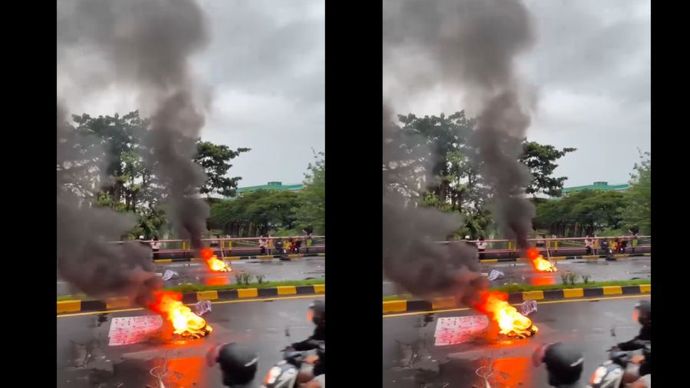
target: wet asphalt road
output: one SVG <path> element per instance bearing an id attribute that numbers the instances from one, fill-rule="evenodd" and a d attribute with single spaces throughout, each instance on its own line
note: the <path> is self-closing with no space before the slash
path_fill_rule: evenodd
<path id="1" fill-rule="evenodd" d="M 96 315 L 62 316 L 57 317 L 57 387 L 159 387 L 158 380 L 149 373 L 156 366 L 167 365 L 167 373 L 162 377 L 165 388 L 222 387 L 218 366 L 211 368 L 206 365 L 206 354 L 214 344 L 234 341 L 253 346 L 260 356 L 256 379 L 262 379 L 268 369 L 282 357 L 279 350 L 289 344 L 307 338 L 314 328 L 306 319 L 307 306 L 315 297 L 308 298 L 287 300 L 237 303 L 217 303 L 212 305 L 213 311 L 204 316 L 213 328 L 213 332 L 206 338 L 165 344 L 141 344 L 112 347 L 108 346 L 109 320 L 98 327 L 96 323 Z M 72 343 L 84 344 L 94 357 L 85 367 L 75 369 L 73 353 L 78 346 Z M 137 316 L 151 313 L 144 311 L 110 313 L 109 317 Z M 286 327 L 289 331 L 290 337 L 286 337 Z"/>
<path id="2" fill-rule="evenodd" d="M 639 279 L 651 279 L 651 257 L 632 257 L 617 261 L 595 260 L 563 260 L 555 263 L 559 271 L 554 273 L 535 273 L 527 263 L 506 262 L 502 263 L 481 263 L 481 272 L 488 273 L 493 269 L 503 272 L 505 276 L 491 282 L 496 286 L 512 283 L 539 285 L 562 284 L 561 274 L 569 271 L 581 275 L 589 275 L 591 281 L 601 281 Z M 384 280 L 383 285 L 383 295 L 401 294 L 392 283 Z M 581 278 L 577 281 L 582 282 Z"/>
<path id="3" fill-rule="evenodd" d="M 564 341 L 578 344 L 585 355 L 583 379 L 606 357 L 605 349 L 618 342 L 632 338 L 639 328 L 631 319 L 633 304 L 647 295 L 628 298 L 548 303 L 540 302 L 537 312 L 530 316 L 540 330 L 535 337 L 523 340 L 479 339 L 472 343 L 442 347 L 433 347 L 434 321 L 425 327 L 417 327 L 422 315 L 388 316 L 383 319 L 383 387 L 416 387 L 415 378 L 424 381 L 428 387 L 483 387 L 483 380 L 476 376 L 475 370 L 492 359 L 493 373 L 489 378 L 492 387 L 547 387 L 544 367 L 534 368 L 530 363 L 531 354 L 538 344 L 555 341 Z M 206 354 L 213 344 L 234 341 L 252 345 L 260 355 L 258 379 L 280 358 L 279 349 L 289 343 L 308 337 L 313 327 L 307 323 L 305 313 L 311 298 L 265 302 L 219 303 L 213 305 L 213 311 L 205 317 L 213 327 L 213 333 L 204 339 L 183 341 L 162 345 L 153 343 L 111 347 L 107 346 L 109 320 L 98 327 L 96 315 L 63 316 L 57 317 L 57 387 L 159 387 L 150 372 L 156 366 L 167 365 L 167 371 L 162 377 L 165 387 L 221 387 L 219 370 L 205 365 Z M 426 337 L 431 343 L 421 354 L 421 361 L 399 369 L 403 352 L 399 343 L 413 344 Z M 87 367 L 75 368 L 73 362 L 74 343 L 85 345 L 93 356 Z M 438 313 L 435 317 L 475 315 L 471 310 Z M 118 317 L 148 314 L 144 310 L 110 314 Z M 289 327 L 290 337 L 285 337 L 286 327 Z"/>
<path id="4" fill-rule="evenodd" d="M 221 285 L 232 284 L 236 282 L 235 274 L 248 273 L 255 275 L 264 275 L 264 281 L 301 280 L 325 277 L 325 257 L 306 257 L 291 261 L 267 260 L 241 260 L 228 262 L 234 271 L 227 273 L 215 273 L 209 272 L 203 263 L 180 262 L 176 263 L 156 264 L 156 272 L 163 273 L 168 269 L 176 272 L 180 275 L 166 281 L 166 285 L 171 286 L 187 283 L 211 285 Z M 58 280 L 57 285 L 57 296 L 74 294 L 66 282 Z"/>
<path id="5" fill-rule="evenodd" d="M 586 381 L 597 366 L 606 359 L 606 349 L 619 342 L 633 338 L 640 327 L 632 321 L 632 309 L 637 300 L 650 297 L 637 296 L 633 298 L 549 303 L 539 303 L 537 312 L 529 316 L 540 330 L 535 337 L 522 340 L 490 339 L 477 339 L 473 342 L 435 348 L 433 338 L 436 320 L 424 327 L 419 327 L 422 315 L 385 317 L 383 321 L 383 387 L 419 387 L 426 383 L 426 387 L 450 388 L 485 387 L 484 379 L 477 376 L 476 370 L 483 365 L 492 365 L 493 373 L 487 378 L 492 388 L 511 387 L 548 387 L 546 371 L 543 366 L 536 368 L 531 365 L 531 355 L 539 344 L 558 341 L 576 344 L 584 354 L 584 369 L 581 381 Z M 426 338 L 427 346 L 420 346 L 420 361 L 409 363 L 410 345 L 419 344 Z M 466 310 L 436 314 L 435 318 L 456 316 L 477 315 L 474 311 Z"/>

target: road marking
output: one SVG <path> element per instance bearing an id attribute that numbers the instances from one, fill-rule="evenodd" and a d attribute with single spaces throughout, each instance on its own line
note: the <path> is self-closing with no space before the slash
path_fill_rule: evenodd
<path id="1" fill-rule="evenodd" d="M 274 301 L 287 300 L 317 298 L 324 298 L 326 295 L 315 295 L 304 295 L 288 297 L 278 297 L 234 300 L 229 300 L 215 301 L 210 303 L 215 304 L 246 303 L 249 302 L 259 302 Z M 124 312 L 141 311 L 147 309 L 141 308 L 131 308 L 127 309 L 110 310 L 87 312 L 57 315 L 57 318 L 66 318 L 79 316 L 83 316 Z M 187 304 L 189 307 L 195 304 Z"/>
<path id="2" fill-rule="evenodd" d="M 580 302 L 602 301 L 624 299 L 643 298 L 651 297 L 649 295 L 626 295 L 628 296 L 608 297 L 582 298 L 583 299 L 570 299 L 546 301 L 539 302 L 539 305 L 550 304 Z M 439 310 L 413 312 L 405 313 L 389 314 L 383 315 L 383 318 L 389 318 L 418 315 L 433 314 L 448 312 L 457 312 L 471 310 L 471 308 L 466 307 L 464 308 L 459 308 Z M 520 305 L 522 303 L 518 303 L 513 305 L 516 306 Z"/>

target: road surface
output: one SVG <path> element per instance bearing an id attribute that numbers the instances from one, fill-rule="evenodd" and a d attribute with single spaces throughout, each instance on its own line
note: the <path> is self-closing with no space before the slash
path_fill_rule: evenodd
<path id="1" fill-rule="evenodd" d="M 561 274 L 569 271 L 582 275 L 589 275 L 591 281 L 625 280 L 634 279 L 651 279 L 651 257 L 632 257 L 617 261 L 593 260 L 563 260 L 555 263 L 560 271 L 553 273 L 535 273 L 527 263 L 519 262 L 487 263 L 481 263 L 481 272 L 488 273 L 494 269 L 503 272 L 505 276 L 492 282 L 496 286 L 512 283 L 539 285 L 562 284 Z M 401 294 L 391 282 L 383 280 L 383 295 Z"/>
<path id="2" fill-rule="evenodd" d="M 399 316 L 385 316 L 383 320 L 383 387 L 419 387 L 426 383 L 426 387 L 450 388 L 485 387 L 484 380 L 475 373 L 482 365 L 493 365 L 493 374 L 488 378 L 492 388 L 511 387 L 548 387 L 545 367 L 534 368 L 531 363 L 531 355 L 539 344 L 558 341 L 574 343 L 585 353 L 584 369 L 581 381 L 586 381 L 597 366 L 607 359 L 605 349 L 619 342 L 633 338 L 640 328 L 631 318 L 634 304 L 639 300 L 650 296 L 637 296 L 602 300 L 541 302 L 538 306 L 538 311 L 530 316 L 539 329 L 537 336 L 523 340 L 478 340 L 471 343 L 440 347 L 433 346 L 436 319 L 425 327 L 419 327 L 423 314 L 406 314 Z M 421 347 L 420 361 L 409 363 L 411 346 L 422 343 L 420 339 L 426 338 L 427 345 Z M 437 313 L 434 318 L 471 315 L 478 314 L 470 310 Z M 478 370 L 480 374 L 486 374 L 485 369 Z"/>
<path id="3" fill-rule="evenodd" d="M 171 286 L 187 283 L 211 285 L 222 285 L 236 283 L 236 274 L 247 272 L 256 275 L 263 275 L 265 281 L 299 280 L 325 278 L 325 257 L 305 257 L 291 261 L 267 260 L 248 260 L 228 261 L 234 271 L 227 273 L 215 273 L 209 272 L 204 263 L 190 262 L 184 262 L 156 264 L 156 272 L 163 273 L 167 270 L 175 271 L 180 275 L 166 281 L 166 285 Z M 65 281 L 57 280 L 57 296 L 76 294 Z"/>
<path id="4" fill-rule="evenodd" d="M 316 296 L 266 302 L 214 303 L 212 312 L 205 316 L 214 330 L 207 338 L 160 345 L 152 344 L 141 344 L 116 347 L 108 346 L 108 332 L 111 318 L 151 314 L 145 311 L 128 311 L 109 314 L 106 322 L 98 326 L 97 315 L 92 314 L 57 316 L 57 387 L 159 387 L 158 380 L 149 373 L 155 366 L 168 365 L 163 381 L 166 388 L 185 387 L 222 387 L 218 366 L 211 368 L 204 363 L 207 352 L 214 344 L 232 341 L 252 345 L 260 356 L 257 379 L 261 379 L 269 368 L 282 357 L 279 350 L 288 344 L 307 338 L 313 332 L 313 326 L 306 317 L 308 305 Z M 86 367 L 75 367 L 74 354 L 78 349 L 88 349 L 92 356 Z M 286 327 L 290 335 L 286 338 Z M 162 368 L 152 371 L 157 373 Z"/>

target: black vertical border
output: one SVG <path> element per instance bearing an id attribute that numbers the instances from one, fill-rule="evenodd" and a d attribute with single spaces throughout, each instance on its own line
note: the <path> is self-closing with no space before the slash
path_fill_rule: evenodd
<path id="1" fill-rule="evenodd" d="M 652 34 L 651 130 L 652 190 L 652 285 L 651 300 L 655 308 L 654 325 L 652 329 L 652 337 L 655 343 L 654 362 L 652 366 L 655 382 L 659 386 L 673 386 L 676 379 L 675 371 L 682 370 L 686 357 L 678 357 L 680 349 L 684 347 L 683 330 L 686 313 L 677 314 L 679 310 L 685 310 L 690 300 L 690 289 L 686 286 L 689 263 L 685 241 L 689 223 L 687 189 L 686 185 L 676 185 L 681 181 L 686 181 L 690 165 L 687 161 L 689 143 L 687 132 L 688 78 L 687 50 L 679 50 L 678 41 L 687 39 L 687 12 L 668 2 L 652 1 Z"/>
<path id="2" fill-rule="evenodd" d="M 6 17 L 2 26 L 4 60 L 0 61 L 2 78 L 3 138 L 2 167 L 3 195 L 2 244 L 2 283 L 3 306 L 1 323 L 8 364 L 5 375 L 7 385 L 55 386 L 53 371 L 56 339 L 56 293 L 55 283 L 56 247 L 56 202 L 54 197 L 56 148 L 56 64 L 57 60 L 56 39 L 56 2 L 16 2 L 5 4 Z"/>
<path id="3" fill-rule="evenodd" d="M 382 183 L 382 5 L 381 1 L 354 2 L 332 1 L 326 3 L 326 230 L 328 249 L 326 261 L 326 300 L 329 307 L 327 334 L 329 349 L 329 382 L 341 386 L 378 386 L 381 374 L 382 313 L 381 298 L 382 264 L 381 259 Z"/>

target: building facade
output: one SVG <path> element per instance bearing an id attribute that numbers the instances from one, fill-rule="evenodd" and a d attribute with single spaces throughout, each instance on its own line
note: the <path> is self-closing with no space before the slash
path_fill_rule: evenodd
<path id="1" fill-rule="evenodd" d="M 605 191 L 624 191 L 630 188 L 630 184 L 623 184 L 609 185 L 608 182 L 603 181 L 599 181 L 594 183 L 591 185 L 578 186 L 568 187 L 564 187 L 562 191 L 564 195 L 570 193 L 588 190 Z"/>

